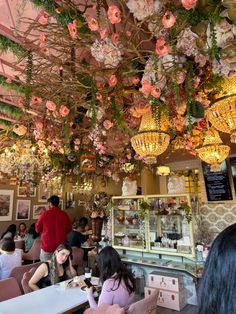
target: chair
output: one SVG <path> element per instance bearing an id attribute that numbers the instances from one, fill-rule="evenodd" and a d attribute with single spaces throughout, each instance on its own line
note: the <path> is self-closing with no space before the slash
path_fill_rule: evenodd
<path id="1" fill-rule="evenodd" d="M 94 309 L 92 309 L 90 308 L 85 311 L 84 314 L 125 314 L 125 312 L 124 308 L 119 308 L 121 307 L 117 304 L 111 305 L 105 304 L 103 304 L 98 307 Z"/>
<path id="2" fill-rule="evenodd" d="M 21 282 L 21 281 L 23 277 L 24 273 L 28 271 L 33 267 L 37 268 L 43 262 L 37 262 L 37 263 L 25 265 L 20 266 L 13 268 L 11 272 L 10 273 L 9 277 L 14 277 L 16 280 L 19 286 L 22 293 L 23 295 L 24 291 L 22 287 Z"/>
<path id="3" fill-rule="evenodd" d="M 78 274 L 78 269 L 82 267 L 83 267 L 83 259 L 84 253 L 83 249 L 76 247 L 72 247 L 72 254 L 73 256 L 72 261 L 72 265 L 76 270 L 77 268 L 77 272 Z"/>
<path id="4" fill-rule="evenodd" d="M 12 277 L 9 277 L 9 278 L 1 280 L 0 281 L 0 301 L 4 301 L 22 295 L 20 288 L 16 279 Z"/>
<path id="5" fill-rule="evenodd" d="M 30 287 L 28 283 L 29 283 L 29 281 L 35 272 L 37 268 L 36 267 L 32 267 L 31 269 L 23 274 L 23 279 L 22 277 L 21 283 L 24 293 L 25 294 L 29 293 L 33 291 Z"/>
<path id="6" fill-rule="evenodd" d="M 125 313 L 128 314 L 156 314 L 157 302 L 157 300 L 159 292 L 157 289 L 154 293 L 149 296 L 145 298 L 130 305 L 128 309 Z"/>
<path id="7" fill-rule="evenodd" d="M 27 253 L 23 253 L 22 259 L 25 261 L 32 261 L 34 263 L 36 261 L 40 260 L 41 243 L 41 239 L 40 238 L 36 238 L 31 248 Z"/>

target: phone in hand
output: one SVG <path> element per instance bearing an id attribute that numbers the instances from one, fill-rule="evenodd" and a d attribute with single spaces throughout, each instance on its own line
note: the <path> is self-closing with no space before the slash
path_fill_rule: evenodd
<path id="1" fill-rule="evenodd" d="M 86 279 L 85 277 L 84 282 L 88 288 L 93 287 L 94 287 L 90 280 L 87 278 Z"/>

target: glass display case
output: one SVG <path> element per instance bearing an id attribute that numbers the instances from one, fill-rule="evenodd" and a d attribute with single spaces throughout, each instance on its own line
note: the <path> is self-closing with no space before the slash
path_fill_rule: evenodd
<path id="1" fill-rule="evenodd" d="M 190 199 L 188 194 L 183 194 L 173 195 L 169 195 L 150 195 L 119 197 L 113 197 L 112 220 L 112 244 L 115 248 L 120 249 L 134 250 L 148 252 L 158 254 L 163 254 L 190 257 L 195 257 L 195 251 L 191 214 Z M 144 203 L 147 207 L 143 206 Z"/>

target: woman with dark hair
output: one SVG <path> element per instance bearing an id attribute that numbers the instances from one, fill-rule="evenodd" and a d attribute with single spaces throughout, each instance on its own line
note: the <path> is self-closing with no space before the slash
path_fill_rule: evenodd
<path id="1" fill-rule="evenodd" d="M 216 238 L 213 243 L 208 256 L 206 262 L 198 293 L 199 302 L 199 314 L 230 314 L 236 313 L 236 300 L 235 296 L 236 284 L 236 224 L 233 224 L 221 232 Z"/>
<path id="2" fill-rule="evenodd" d="M 36 232 L 35 227 L 36 229 L 36 226 L 34 222 L 29 228 L 28 232 L 25 237 L 24 242 L 25 240 L 25 252 L 28 252 L 31 248 L 33 244 L 35 239 L 39 237 L 40 234 Z"/>
<path id="3" fill-rule="evenodd" d="M 66 244 L 62 244 L 57 247 L 50 261 L 42 263 L 37 269 L 34 274 L 29 281 L 29 285 L 34 291 L 57 283 L 76 276 L 76 272 L 72 265 L 71 261 L 72 257 L 72 250 L 70 246 Z"/>
<path id="4" fill-rule="evenodd" d="M 97 262 L 98 268 L 100 272 L 100 279 L 102 283 L 102 290 L 98 302 L 98 306 L 96 303 L 93 296 L 93 292 L 92 288 L 87 288 L 88 299 L 91 308 L 95 308 L 102 304 L 108 304 L 110 305 L 117 304 L 121 307 L 127 309 L 134 300 L 135 286 L 135 280 L 132 274 L 126 267 L 122 262 L 119 255 L 115 249 L 109 246 L 107 246 L 101 250 L 97 257 Z"/>
<path id="5" fill-rule="evenodd" d="M 27 232 L 27 227 L 25 223 L 23 222 L 21 222 L 18 227 L 18 235 L 20 238 L 24 238 L 26 236 Z"/>
<path id="6" fill-rule="evenodd" d="M 1 234 L 1 239 L 11 239 L 13 240 L 16 234 L 17 228 L 15 224 L 10 224 L 12 225 L 9 225 L 5 232 L 3 232 L 2 236 Z"/>

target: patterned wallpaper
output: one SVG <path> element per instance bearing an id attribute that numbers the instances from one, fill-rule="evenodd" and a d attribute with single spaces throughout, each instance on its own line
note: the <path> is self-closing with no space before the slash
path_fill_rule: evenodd
<path id="1" fill-rule="evenodd" d="M 218 204 L 207 203 L 209 204 L 204 204 L 200 205 L 199 211 L 201 223 L 201 230 L 203 234 L 203 237 L 209 237 L 210 241 L 214 239 L 216 235 L 228 226 L 236 222 L 236 204 L 232 203 Z"/>

